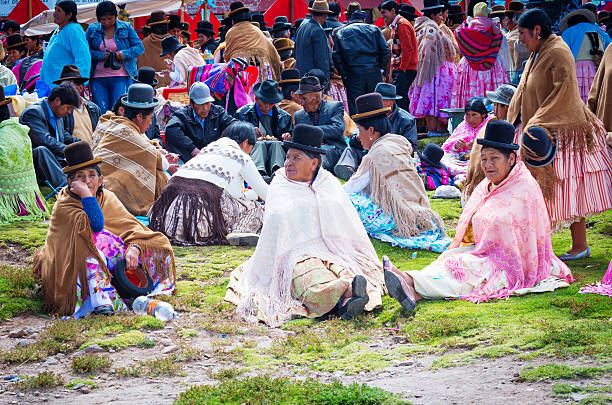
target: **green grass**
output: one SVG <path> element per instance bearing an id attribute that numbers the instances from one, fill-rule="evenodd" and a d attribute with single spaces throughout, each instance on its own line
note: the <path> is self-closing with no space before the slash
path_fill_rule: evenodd
<path id="1" fill-rule="evenodd" d="M 24 267 L 17 267 L 9 265 L 0 265 L 0 320 L 5 319 L 9 319 L 19 313 L 30 311 L 37 313 L 42 313 L 42 308 L 39 291 L 40 287 L 40 282 L 38 278 L 34 276 L 30 268 Z"/>
<path id="2" fill-rule="evenodd" d="M 64 380 L 62 376 L 54 373 L 50 371 L 39 372 L 38 376 L 28 377 L 18 382 L 16 385 L 19 388 L 25 389 L 42 388 L 50 388 L 64 385 Z"/>
<path id="3" fill-rule="evenodd" d="M 550 380 L 569 379 L 578 377 L 589 378 L 598 377 L 604 374 L 612 372 L 612 366 L 609 365 L 600 367 L 594 366 L 575 366 L 553 363 L 537 366 L 539 367 L 528 366 L 522 369 L 519 374 L 521 379 L 527 381 L 537 381 Z"/>
<path id="4" fill-rule="evenodd" d="M 357 384 L 345 386 L 338 382 L 326 384 L 311 380 L 300 382 L 287 379 L 272 379 L 268 377 L 254 377 L 241 380 L 234 380 L 224 381 L 216 386 L 201 385 L 192 387 L 179 395 L 175 403 L 176 405 L 199 404 L 282 404 L 304 405 L 308 404 L 361 405 L 407 404 L 409 403 L 392 394 L 379 389 Z"/>
<path id="5" fill-rule="evenodd" d="M 112 364 L 112 360 L 107 356 L 103 356 L 92 354 L 86 354 L 81 356 L 75 357 L 72 361 L 72 369 L 77 372 L 82 373 L 90 373 L 96 371 L 109 369 Z"/>
<path id="6" fill-rule="evenodd" d="M 93 389 L 98 388 L 98 385 L 94 382 L 90 380 L 82 379 L 74 379 L 67 383 L 66 382 L 65 388 L 71 390 L 71 389 L 75 389 L 78 387 L 82 387 L 84 386 L 90 389 Z"/>

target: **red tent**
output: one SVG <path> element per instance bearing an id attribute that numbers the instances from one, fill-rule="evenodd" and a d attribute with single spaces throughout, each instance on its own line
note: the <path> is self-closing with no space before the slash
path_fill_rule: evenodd
<path id="1" fill-rule="evenodd" d="M 184 12 L 183 18 L 184 22 L 187 22 L 190 26 L 191 40 L 197 39 L 197 34 L 195 31 L 198 22 L 202 21 L 202 13 L 203 4 L 193 19 L 192 19 L 190 15 Z M 212 23 L 214 30 L 218 32 L 218 29 L 221 24 L 215 15 L 210 11 L 208 20 Z"/>
<path id="2" fill-rule="evenodd" d="M 19 24 L 23 24 L 30 20 L 33 17 L 48 9 L 48 8 L 41 0 L 24 0 L 20 0 L 15 7 L 7 17 L 7 18 L 15 21 L 19 23 Z M 31 1 L 31 14 L 28 9 L 30 1 Z"/>
<path id="3" fill-rule="evenodd" d="M 286 16 L 292 24 L 296 19 L 303 18 L 308 14 L 308 8 L 306 3 L 302 0 L 277 0 L 264 14 L 264 19 L 268 26 L 273 26 L 275 17 L 280 16 Z"/>

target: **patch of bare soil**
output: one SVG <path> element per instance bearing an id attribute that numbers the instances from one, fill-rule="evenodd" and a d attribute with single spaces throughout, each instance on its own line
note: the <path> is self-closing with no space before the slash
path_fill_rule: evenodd
<path id="1" fill-rule="evenodd" d="M 0 265 L 24 266 L 28 266 L 32 264 L 33 257 L 32 253 L 27 249 L 17 244 L 9 243 L 2 243 L 0 246 Z"/>

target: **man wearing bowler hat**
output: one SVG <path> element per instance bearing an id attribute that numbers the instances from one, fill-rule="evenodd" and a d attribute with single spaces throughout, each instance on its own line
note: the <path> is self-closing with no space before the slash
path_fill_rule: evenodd
<path id="1" fill-rule="evenodd" d="M 277 82 L 268 79 L 255 85 L 253 91 L 255 98 L 255 103 L 243 106 L 234 113 L 235 119 L 251 123 L 254 127 L 258 137 L 256 144 L 251 152 L 251 156 L 259 172 L 264 176 L 272 176 L 277 169 L 283 166 L 285 158 L 285 153 L 282 147 L 282 139 L 289 139 L 293 128 L 291 115 L 276 106 L 284 97 Z"/>
<path id="2" fill-rule="evenodd" d="M 196 32 L 198 41 L 200 45 L 200 52 L 203 54 L 205 51 L 207 48 L 213 55 L 220 43 L 214 39 L 215 33 L 214 27 L 211 22 L 207 21 L 201 21 L 197 23 Z"/>
<path id="3" fill-rule="evenodd" d="M 299 95 L 295 94 L 299 87 L 300 77 L 299 71 L 296 69 L 288 69 L 281 72 L 281 79 L 278 84 L 283 94 L 283 100 L 277 104 L 279 108 L 290 114 L 293 123 L 295 126 L 295 120 L 294 116 L 297 111 L 302 110 L 302 106 L 300 105 L 301 99 Z"/>

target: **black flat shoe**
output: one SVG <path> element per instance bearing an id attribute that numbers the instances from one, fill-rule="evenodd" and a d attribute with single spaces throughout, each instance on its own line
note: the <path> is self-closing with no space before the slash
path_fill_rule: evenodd
<path id="1" fill-rule="evenodd" d="M 364 308 L 368 301 L 368 297 L 354 297 L 349 299 L 345 305 L 341 307 L 337 310 L 336 314 L 340 319 L 345 320 L 351 320 L 359 315 L 364 312 Z"/>
<path id="2" fill-rule="evenodd" d="M 408 312 L 414 311 L 415 307 L 415 302 L 407 295 L 402 286 L 399 277 L 392 272 L 385 270 L 384 273 L 385 284 L 390 296 L 398 301 L 404 309 Z"/>
<path id="3" fill-rule="evenodd" d="M 367 285 L 367 281 L 364 276 L 358 275 L 353 278 L 352 284 L 352 297 L 366 298 L 366 303 L 370 300 L 366 292 Z"/>
<path id="4" fill-rule="evenodd" d="M 109 305 L 104 305 L 94 309 L 93 313 L 96 315 L 112 315 L 114 314 L 114 310 L 113 306 Z"/>

